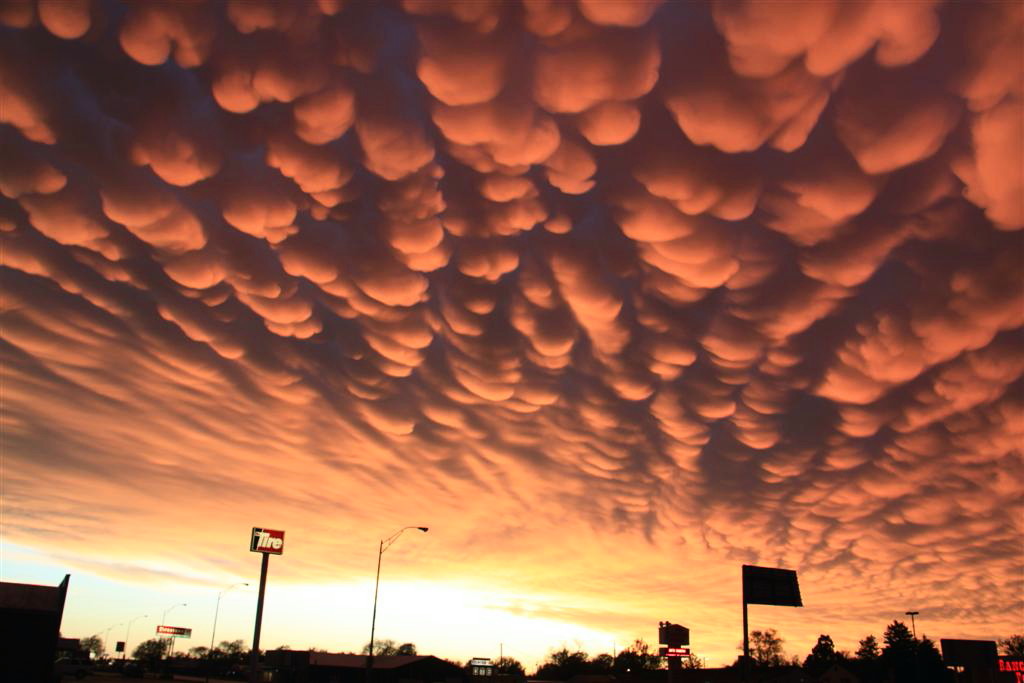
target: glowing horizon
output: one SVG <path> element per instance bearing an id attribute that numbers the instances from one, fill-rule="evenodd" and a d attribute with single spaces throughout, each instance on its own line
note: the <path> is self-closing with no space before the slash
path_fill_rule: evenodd
<path id="1" fill-rule="evenodd" d="M 385 554 L 378 633 L 460 661 L 499 649 L 533 667 L 551 649 L 580 642 L 593 654 L 655 638 L 661 619 L 689 626 L 694 652 L 714 666 L 732 662 L 740 639 L 740 566 L 745 563 L 797 569 L 806 608 L 752 608 L 751 628 L 778 627 L 789 654 L 804 656 L 822 632 L 848 651 L 912 608 L 929 637 L 1008 637 L 1024 609 L 1024 70 L 1024 9 L 1017 3 L 484 1 L 120 3 L 116 0 L 42 0 L 0 7 L 0 255 L 3 274 L 0 377 L 3 579 L 52 584 L 73 573 L 65 631 L 78 637 L 179 600 L 211 605 L 221 587 L 259 573 L 246 539 L 253 525 L 287 531 L 285 555 L 272 558 L 263 643 L 357 650 L 367 641 L 378 540 L 406 524 L 430 526 L 429 534 L 404 537 Z M 242 596 L 232 597 L 223 637 L 251 639 Z M 195 643 L 208 627 L 194 609 Z"/>

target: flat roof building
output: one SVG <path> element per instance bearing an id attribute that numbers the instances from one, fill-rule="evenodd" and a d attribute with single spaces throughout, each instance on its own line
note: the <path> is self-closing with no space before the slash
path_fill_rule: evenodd
<path id="1" fill-rule="evenodd" d="M 0 582 L 0 640 L 3 650 L 0 654 L 0 680 L 12 683 L 44 683 L 53 680 L 53 665 L 55 660 L 63 612 L 70 576 L 66 575 L 63 581 L 56 587 L 30 584 Z"/>
<path id="2" fill-rule="evenodd" d="M 290 650 L 272 650 L 265 653 L 264 671 L 270 671 L 273 683 L 366 683 L 366 655 Z M 460 666 L 430 655 L 374 656 L 371 683 L 462 683 L 464 672 Z"/>

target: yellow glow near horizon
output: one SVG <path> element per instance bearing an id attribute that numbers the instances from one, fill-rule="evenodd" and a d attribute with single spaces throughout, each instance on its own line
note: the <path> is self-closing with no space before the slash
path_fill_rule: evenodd
<path id="1" fill-rule="evenodd" d="M 615 634 L 537 614 L 543 610 L 557 610 L 558 600 L 551 596 L 519 595 L 491 590 L 482 585 L 469 587 L 438 581 L 382 581 L 378 604 L 376 638 L 415 643 L 420 652 L 462 661 L 472 656 L 497 657 L 501 651 L 520 660 L 529 670 L 536 666 L 547 652 L 563 646 L 592 653 L 611 652 L 616 645 Z M 273 605 L 269 596 L 264 628 L 266 633 L 290 633 L 285 638 L 290 645 L 298 647 L 313 646 L 340 651 L 359 652 L 369 639 L 373 589 L 372 580 L 319 585 L 284 585 L 273 589 Z M 333 614 L 334 618 L 315 618 L 314 614 Z M 312 605 L 318 606 L 315 613 L 305 611 Z"/>

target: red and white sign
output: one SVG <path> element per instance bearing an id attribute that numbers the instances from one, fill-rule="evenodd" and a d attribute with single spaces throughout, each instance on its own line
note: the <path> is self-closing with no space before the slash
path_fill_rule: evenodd
<path id="1" fill-rule="evenodd" d="M 690 657 L 690 648 L 686 647 L 663 647 L 665 646 L 659 648 L 659 655 L 665 657 Z"/>
<path id="2" fill-rule="evenodd" d="M 156 626 L 156 633 L 159 635 L 166 635 L 174 637 L 191 638 L 191 628 L 160 625 Z"/>
<path id="3" fill-rule="evenodd" d="M 284 539 L 285 531 L 253 527 L 252 531 L 252 535 L 250 547 L 250 551 L 268 554 L 283 554 Z"/>

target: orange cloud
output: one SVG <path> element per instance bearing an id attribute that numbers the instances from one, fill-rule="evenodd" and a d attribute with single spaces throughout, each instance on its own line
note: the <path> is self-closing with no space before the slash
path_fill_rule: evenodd
<path id="1" fill-rule="evenodd" d="M 240 539 L 253 523 L 285 527 L 291 541 L 274 580 L 287 587 L 367 580 L 379 536 L 408 523 L 430 525 L 429 546 L 396 545 L 393 577 L 475 587 L 504 619 L 518 614 L 611 641 L 652 640 L 655 620 L 689 619 L 711 664 L 729 663 L 736 653 L 738 563 L 774 564 L 798 569 L 808 607 L 800 613 L 755 612 L 756 624 L 777 626 L 801 655 L 826 631 L 846 650 L 890 621 L 897 602 L 929 610 L 929 635 L 988 637 L 1009 633 L 1021 569 L 1021 471 L 1024 292 L 1020 29 L 1024 18 L 1018 5 L 859 2 L 785 6 L 760 2 L 685 3 L 409 0 L 399 3 L 166 2 L 127 4 L 40 1 L 0 7 L 0 163 L 3 341 L 4 539 L 119 580 L 175 580 L 207 586 L 252 571 Z M 438 609 L 428 637 L 469 629 Z M 327 625 L 320 647 L 358 649 Z M 503 638 L 482 622 L 471 629 L 478 637 Z"/>

